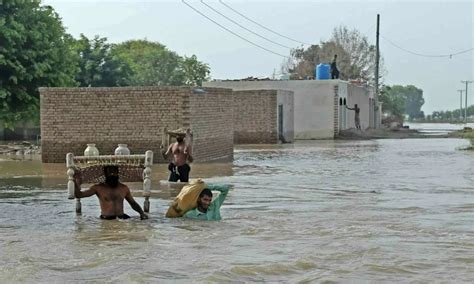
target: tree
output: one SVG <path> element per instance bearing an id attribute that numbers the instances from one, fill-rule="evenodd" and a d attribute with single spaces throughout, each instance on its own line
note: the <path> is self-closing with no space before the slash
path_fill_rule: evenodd
<path id="1" fill-rule="evenodd" d="M 405 114 L 407 114 L 411 120 L 418 118 L 423 118 L 424 114 L 421 110 L 421 108 L 425 102 L 423 96 L 423 90 L 419 89 L 412 85 L 409 85 L 405 87 L 399 86 L 393 86 L 399 88 L 399 92 L 400 92 L 406 97 L 405 104 Z"/>
<path id="2" fill-rule="evenodd" d="M 208 65 L 198 61 L 196 56 L 186 57 L 182 57 L 175 53 L 169 50 L 162 44 L 145 40 L 132 40 L 117 44 L 111 44 L 107 43 L 107 39 L 96 36 L 93 39 L 89 39 L 82 34 L 75 44 L 75 48 L 79 61 L 80 72 L 77 74 L 76 79 L 81 86 L 132 86 L 155 85 L 199 85 L 203 81 L 208 79 L 209 69 Z"/>
<path id="3" fill-rule="evenodd" d="M 39 98 L 38 87 L 75 86 L 74 75 L 77 70 L 74 54 L 72 49 L 73 41 L 72 37 L 66 33 L 59 17 L 51 6 L 40 6 L 40 0 L 32 1 L 4 1 L 0 7 L 0 119 L 6 127 L 12 129 L 15 124 L 20 121 L 39 121 Z"/>
<path id="4" fill-rule="evenodd" d="M 313 45 L 306 48 L 303 47 L 294 49 L 290 52 L 290 59 L 284 62 L 282 67 L 282 71 L 292 73 L 293 77 L 298 77 L 303 78 L 308 77 L 313 77 L 315 66 L 321 63 L 330 63 L 336 53 L 338 56 L 337 64 L 340 72 L 340 78 L 344 80 L 355 79 L 362 79 L 366 81 L 373 81 L 375 77 L 375 46 L 370 44 L 367 37 L 355 29 L 351 30 L 344 26 L 339 26 L 333 30 L 332 38 L 328 41 Z M 384 72 L 383 63 L 383 58 L 380 58 L 380 71 L 379 79 L 381 79 Z"/>
<path id="5" fill-rule="evenodd" d="M 185 79 L 184 84 L 189 85 L 194 85 L 201 86 L 203 81 L 209 80 L 208 76 L 210 72 L 209 66 L 208 65 L 197 60 L 197 58 L 194 54 L 190 57 L 185 57 L 182 63 Z"/>
<path id="6" fill-rule="evenodd" d="M 127 63 L 133 72 L 129 79 L 129 85 L 192 85 L 197 84 L 208 79 L 209 69 L 208 65 L 198 61 L 195 55 L 188 58 L 179 56 L 178 54 L 169 50 L 162 44 L 145 40 L 131 40 L 112 46 L 112 55 Z"/>
<path id="7" fill-rule="evenodd" d="M 404 114 L 405 102 L 406 98 L 397 91 L 397 88 L 393 89 L 393 88 L 389 86 L 385 86 L 381 89 L 381 93 L 379 98 L 382 103 L 382 110 L 386 115 L 391 116 L 400 120 L 403 120 Z"/>
<path id="8" fill-rule="evenodd" d="M 341 60 L 339 70 L 344 79 L 356 79 L 360 78 L 369 81 L 375 80 L 375 58 L 376 52 L 374 45 L 369 44 L 368 37 L 362 34 L 356 29 L 349 30 L 346 26 L 340 26 L 334 29 L 331 41 L 337 46 L 341 47 L 345 52 L 344 56 Z M 378 68 L 381 70 L 384 68 Z"/>
<path id="9" fill-rule="evenodd" d="M 422 105 L 424 104 L 423 91 L 419 89 L 412 85 L 405 86 L 397 85 L 392 86 L 384 86 L 381 91 L 380 100 L 383 103 L 382 108 L 384 112 L 389 115 L 394 116 L 400 119 L 403 119 L 404 115 L 408 115 L 410 119 L 423 118 L 425 114 L 421 110 Z M 439 114 L 431 116 L 435 119 L 439 118 Z"/>
<path id="10" fill-rule="evenodd" d="M 282 73 L 290 73 L 292 78 L 296 79 L 300 78 L 315 77 L 315 68 L 318 64 L 332 62 L 335 53 L 338 55 L 338 68 L 341 69 L 341 66 L 347 63 L 347 58 L 349 57 L 345 51 L 341 46 L 337 45 L 333 42 L 321 42 L 320 44 L 312 45 L 305 49 L 302 47 L 291 50 L 290 58 L 285 62 L 282 68 Z M 343 79 L 345 75 L 341 71 L 340 78 Z"/>
<path id="11" fill-rule="evenodd" d="M 85 35 L 81 34 L 79 39 L 75 43 L 75 51 L 77 55 L 79 64 L 79 71 L 75 77 L 80 86 L 84 87 L 125 86 L 130 84 L 129 79 L 132 74 L 132 70 L 127 62 L 121 61 L 118 57 L 111 54 L 111 45 L 107 43 L 107 39 L 96 36 L 92 39 L 87 38 Z"/>
<path id="12" fill-rule="evenodd" d="M 437 117 L 439 119 L 437 120 L 450 121 L 463 120 L 464 118 L 465 112 L 464 108 L 461 113 L 460 109 L 456 109 L 452 111 L 448 110 L 449 111 L 434 111 L 431 116 L 433 117 Z M 467 113 L 468 117 L 473 116 L 474 114 L 474 105 L 472 105 L 467 108 Z"/>

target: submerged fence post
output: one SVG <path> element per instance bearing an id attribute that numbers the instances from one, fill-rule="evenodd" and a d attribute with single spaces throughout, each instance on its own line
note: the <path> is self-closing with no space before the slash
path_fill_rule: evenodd
<path id="1" fill-rule="evenodd" d="M 145 197 L 144 206 L 144 212 L 148 213 L 150 208 L 150 204 L 149 200 L 151 193 L 151 169 L 153 162 L 153 152 L 149 150 L 145 152 L 145 168 L 143 172 L 143 196 Z"/>
<path id="2" fill-rule="evenodd" d="M 68 199 L 73 199 L 75 198 L 74 189 L 75 186 L 73 177 L 75 172 L 74 169 L 74 157 L 73 153 L 68 153 L 66 156 L 67 173 L 68 177 L 67 189 L 68 191 Z"/>

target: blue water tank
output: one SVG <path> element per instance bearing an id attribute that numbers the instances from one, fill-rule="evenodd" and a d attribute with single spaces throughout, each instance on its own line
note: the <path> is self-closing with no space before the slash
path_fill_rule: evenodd
<path id="1" fill-rule="evenodd" d="M 316 66 L 316 80 L 325 80 L 330 79 L 330 66 L 329 64 L 325 64 L 321 63 Z"/>

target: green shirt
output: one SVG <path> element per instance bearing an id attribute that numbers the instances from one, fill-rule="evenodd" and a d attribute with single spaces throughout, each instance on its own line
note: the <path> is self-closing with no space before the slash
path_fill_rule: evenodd
<path id="1" fill-rule="evenodd" d="M 212 200 L 211 204 L 210 204 L 206 213 L 201 212 L 196 208 L 185 213 L 184 217 L 193 219 L 206 220 L 212 220 L 216 221 L 221 220 L 220 209 L 227 195 L 230 188 L 228 185 L 218 184 L 208 184 L 207 188 L 213 191 L 218 191 L 221 193 L 217 197 Z"/>

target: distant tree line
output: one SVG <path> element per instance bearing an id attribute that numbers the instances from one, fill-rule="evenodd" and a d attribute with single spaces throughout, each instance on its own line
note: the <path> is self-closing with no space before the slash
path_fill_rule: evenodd
<path id="1" fill-rule="evenodd" d="M 208 65 L 198 60 L 196 56 L 181 56 L 159 43 L 146 40 L 132 40 L 116 44 L 109 43 L 106 38 L 100 37 L 88 38 L 82 34 L 76 39 L 66 32 L 59 16 L 51 6 L 41 5 L 40 0 L 18 1 L 2 1 L 0 8 L 0 122 L 7 128 L 13 128 L 17 122 L 28 121 L 39 122 L 39 87 L 72 87 L 81 86 L 85 87 L 114 86 L 169 85 L 199 85 L 209 79 L 210 69 Z"/>
<path id="2" fill-rule="evenodd" d="M 380 95 L 380 102 L 382 102 L 382 110 L 386 117 L 387 116 L 402 121 L 406 118 L 413 120 L 424 118 L 424 113 L 421 109 L 425 101 L 423 97 L 423 90 L 411 85 L 404 86 L 398 85 L 391 86 L 383 86 Z"/>
<path id="3" fill-rule="evenodd" d="M 464 109 L 460 113 L 460 109 L 441 111 L 434 111 L 430 114 L 425 115 L 421 109 L 425 101 L 423 97 L 423 91 L 420 89 L 412 85 L 404 86 L 395 85 L 391 86 L 385 86 L 381 89 L 380 100 L 382 103 L 382 110 L 385 116 L 397 120 L 402 121 L 405 119 L 412 121 L 446 122 L 463 121 L 465 113 Z M 467 117 L 474 116 L 474 105 L 470 105 L 467 110 Z"/>
<path id="4" fill-rule="evenodd" d="M 465 109 L 463 108 L 461 113 L 460 109 L 441 111 L 433 111 L 432 114 L 426 116 L 425 119 L 426 121 L 430 121 L 437 122 L 435 121 L 447 122 L 451 122 L 464 121 Z M 467 114 L 468 118 L 472 116 L 474 116 L 474 105 L 472 105 L 467 108 Z"/>

